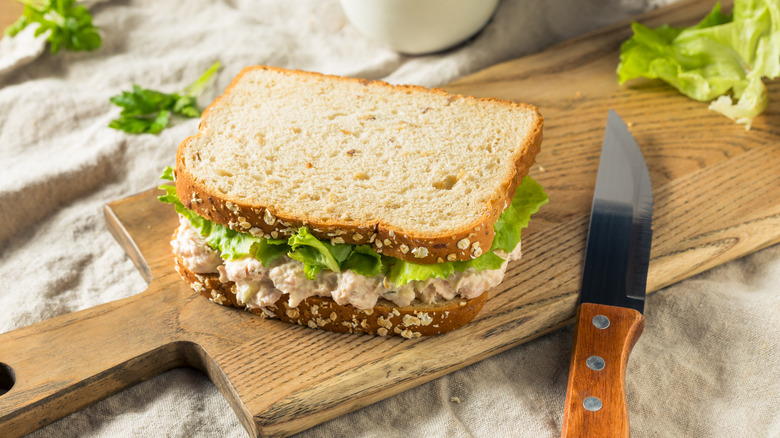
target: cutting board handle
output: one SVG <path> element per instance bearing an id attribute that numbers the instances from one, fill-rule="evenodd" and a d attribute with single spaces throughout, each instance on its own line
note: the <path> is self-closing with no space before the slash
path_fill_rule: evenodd
<path id="1" fill-rule="evenodd" d="M 165 294 L 147 292 L 117 301 L 50 319 L 0 335 L 0 398 L 0 437 L 12 437 L 24 435 L 136 383 L 148 379 L 169 369 L 189 363 L 187 356 L 192 354 L 194 346 L 187 342 L 177 341 L 176 336 L 164 323 L 160 302 Z"/>
<path id="2" fill-rule="evenodd" d="M 572 353 L 562 430 L 562 438 L 587 437 L 629 437 L 629 425 L 625 389 L 626 367 L 631 350 L 643 331 L 644 325 L 643 315 L 634 309 L 588 303 L 582 303 L 579 308 L 575 324 L 574 345 Z"/>

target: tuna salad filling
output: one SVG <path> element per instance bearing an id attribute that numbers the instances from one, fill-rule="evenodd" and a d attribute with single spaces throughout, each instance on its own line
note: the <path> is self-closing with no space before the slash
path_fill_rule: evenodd
<path id="1" fill-rule="evenodd" d="M 180 225 L 175 239 L 171 242 L 174 252 L 181 260 L 185 267 L 198 274 L 218 274 L 222 283 L 235 282 L 237 302 L 251 308 L 258 308 L 272 305 L 285 293 L 289 295 L 288 306 L 295 307 L 306 298 L 313 296 L 329 297 L 341 305 L 349 304 L 359 309 L 369 309 L 374 307 L 380 297 L 400 307 L 409 306 L 414 300 L 430 304 L 450 300 L 458 296 L 467 299 L 475 298 L 502 281 L 508 261 L 520 259 L 520 243 L 508 254 L 502 251 L 495 252 L 505 261 L 498 268 L 479 271 L 472 267 L 454 272 L 445 278 L 430 278 L 421 281 L 413 280 L 398 286 L 388 282 L 386 275 L 365 276 L 348 269 L 340 271 L 322 270 L 312 279 L 307 278 L 304 263 L 285 255 L 280 256 L 265 266 L 255 257 L 249 255 L 233 259 L 222 259 L 219 252 L 209 246 L 206 239 L 190 223 L 185 217 L 180 215 Z"/>

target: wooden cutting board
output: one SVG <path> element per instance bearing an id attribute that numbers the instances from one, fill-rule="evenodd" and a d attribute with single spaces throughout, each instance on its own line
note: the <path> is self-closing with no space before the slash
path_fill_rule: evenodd
<path id="1" fill-rule="evenodd" d="M 505 281 L 494 290 L 481 314 L 464 328 L 444 335 L 413 340 L 330 333 L 282 323 L 215 305 L 191 291 L 174 271 L 168 240 L 177 223 L 172 207 L 156 202 L 154 190 L 109 204 L 104 208 L 110 229 L 149 282 L 149 289 L 135 296 L 66 315 L 0 335 L 0 388 L 12 388 L 0 398 L 0 436 L 17 436 L 32 431 L 136 383 L 175 367 L 190 366 L 201 370 L 215 382 L 252 436 L 291 434 L 421 384 L 571 323 L 574 316 L 583 258 L 589 212 L 607 110 L 612 107 L 627 121 L 647 160 L 655 192 L 654 238 L 647 291 L 653 291 L 780 241 L 780 82 L 769 83 L 771 102 L 765 114 L 757 118 L 750 132 L 659 82 L 649 81 L 619 88 L 615 74 L 619 44 L 631 35 L 627 21 L 527 57 L 502 64 L 465 78 L 446 87 L 450 92 L 505 98 L 537 104 L 545 118 L 543 150 L 531 172 L 545 187 L 551 199 L 523 234 L 524 258 L 510 266 Z M 657 10 L 637 19 L 652 26 L 668 23 L 687 26 L 706 14 L 714 2 L 692 1 Z"/>

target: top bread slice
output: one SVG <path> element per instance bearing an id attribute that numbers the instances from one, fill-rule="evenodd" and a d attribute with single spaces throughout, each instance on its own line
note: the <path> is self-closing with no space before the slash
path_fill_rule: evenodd
<path id="1" fill-rule="evenodd" d="M 285 238 L 304 225 L 319 239 L 335 243 L 368 244 L 379 253 L 422 264 L 474 259 L 490 248 L 494 236 L 493 223 L 507 206 L 540 149 L 543 119 L 535 107 L 509 101 L 452 95 L 440 90 L 257 66 L 242 70 L 223 94 L 204 111 L 198 133 L 182 142 L 178 149 L 175 173 L 178 193 L 185 206 L 201 216 L 237 230 L 269 238 Z"/>

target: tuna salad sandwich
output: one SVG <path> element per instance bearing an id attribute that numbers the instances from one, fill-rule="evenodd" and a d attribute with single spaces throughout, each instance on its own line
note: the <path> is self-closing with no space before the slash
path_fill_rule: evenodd
<path id="1" fill-rule="evenodd" d="M 217 304 L 240 308 L 264 316 L 328 331 L 414 337 L 444 333 L 470 322 L 484 305 L 489 290 L 501 282 L 508 263 L 520 258 L 520 231 L 548 199 L 540 185 L 526 174 L 540 148 L 543 119 L 535 107 L 509 101 L 452 95 L 441 90 L 257 66 L 242 70 L 223 94 L 204 111 L 198 134 L 184 140 L 178 148 L 175 167 L 166 169 L 163 178 L 175 182 L 160 187 L 168 193 L 159 200 L 173 204 L 181 222 L 171 240 L 177 270 L 193 289 Z"/>

